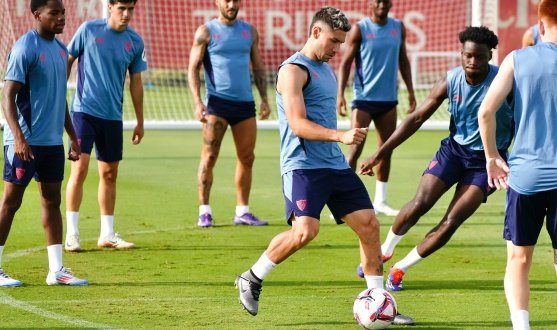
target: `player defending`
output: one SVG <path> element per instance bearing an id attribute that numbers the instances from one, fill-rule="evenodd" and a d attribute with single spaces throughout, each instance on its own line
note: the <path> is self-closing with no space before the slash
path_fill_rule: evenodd
<path id="1" fill-rule="evenodd" d="M 4 247 L 16 213 L 21 205 L 26 188 L 33 177 L 38 183 L 38 188 L 41 198 L 41 221 L 46 235 L 49 270 L 46 280 L 46 284 L 85 285 L 89 282 L 73 276 L 69 269 L 63 267 L 62 254 L 63 222 L 60 208 L 61 200 L 61 187 L 64 171 L 64 159 L 63 132 L 65 128 L 70 140 L 69 160 L 76 161 L 80 156 L 80 150 L 75 132 L 67 110 L 66 97 L 66 76 L 68 53 L 63 43 L 54 37 L 63 32 L 65 24 L 65 9 L 61 0 L 30 0 L 30 8 L 35 20 L 35 28 L 22 36 L 14 45 L 8 58 L 8 65 L 4 83 L 2 105 L 7 124 L 4 128 L 4 191 L 0 207 L 0 267 Z M 21 282 L 10 277 L 0 268 L 0 287 L 21 286 Z"/>
<path id="2" fill-rule="evenodd" d="M 72 106 L 72 118 L 83 154 L 79 161 L 72 163 L 70 176 L 66 189 L 66 208 L 67 228 L 65 248 L 68 251 L 81 251 L 78 226 L 79 211 L 83 196 L 83 187 L 88 171 L 92 149 L 94 144 L 99 174 L 98 200 L 100 211 L 101 230 L 97 244 L 99 248 L 129 249 L 134 247 L 134 243 L 125 241 L 114 230 L 114 214 L 116 199 L 116 182 L 119 164 L 123 154 L 123 89 L 125 82 L 126 72 L 130 72 L 130 92 L 137 120 L 132 139 L 133 144 L 139 144 L 144 135 L 143 120 L 143 87 L 141 73 L 147 69 L 143 39 L 129 25 L 134 13 L 136 0 L 109 0 L 108 5 L 109 15 L 108 19 L 99 19 L 86 22 L 80 26 L 69 45 L 68 75 L 75 60 L 78 59 L 78 85 Z"/>
<path id="3" fill-rule="evenodd" d="M 370 0 L 372 17 L 361 20 L 350 32 L 347 37 L 347 46 L 339 68 L 337 111 L 341 116 L 346 116 L 346 102 L 344 94 L 353 60 L 356 59 L 356 67 L 354 75 L 354 99 L 352 103 L 352 114 L 351 127 L 368 127 L 373 119 L 379 147 L 386 141 L 396 128 L 397 118 L 396 107 L 398 103 L 397 96 L 397 71 L 399 70 L 407 88 L 409 101 L 409 113 L 414 111 L 416 104 L 412 82 L 410 65 L 407 57 L 405 41 L 405 28 L 402 22 L 387 15 L 392 6 L 392 0 Z M 395 217 L 399 211 L 391 208 L 387 201 L 387 182 L 389 178 L 391 163 L 391 152 L 385 154 L 377 168 L 376 188 L 374 202 L 375 212 Z M 355 170 L 364 146 L 365 143 L 350 145 L 347 158 L 351 168 Z"/>
<path id="4" fill-rule="evenodd" d="M 281 151 L 280 155 L 286 220 L 293 228 L 274 237 L 266 250 L 250 269 L 237 277 L 236 284 L 239 290 L 240 302 L 250 314 L 257 315 L 262 282 L 271 270 L 314 239 L 319 232 L 321 211 L 326 204 L 339 224 L 345 222 L 358 235 L 360 243 L 360 254 L 368 288 L 383 288 L 383 269 L 380 252 L 379 233 L 379 223 L 373 211 L 373 207 L 363 183 L 349 166 L 337 143 L 340 142 L 349 145 L 362 143 L 367 133 L 368 128 L 354 128 L 345 132 L 338 131 L 335 112 L 336 98 L 336 77 L 328 62 L 339 50 L 351 26 L 344 14 L 333 7 L 324 7 L 316 13 L 311 24 L 309 38 L 301 51 L 294 54 L 280 65 L 276 87 L 281 141 Z M 400 315 L 397 322 L 408 324 L 413 322 L 410 318 Z"/>
<path id="5" fill-rule="evenodd" d="M 387 289 L 393 291 L 402 290 L 403 275 L 413 266 L 445 245 L 463 222 L 472 215 L 494 190 L 487 188 L 486 162 L 480 137 L 477 117 L 480 103 L 498 72 L 498 68 L 489 64 L 493 49 L 499 44 L 496 35 L 486 27 L 468 27 L 459 34 L 459 40 L 462 45 L 461 54 L 462 65 L 451 70 L 434 86 L 425 102 L 401 123 L 394 133 L 376 153 L 361 164 L 361 174 L 373 175 L 373 168 L 384 155 L 388 154 L 415 133 L 428 118 L 448 99 L 448 110 L 451 115 L 450 135 L 442 141 L 438 151 L 424 172 L 414 198 L 404 206 L 391 227 L 382 248 L 383 260 L 391 259 L 395 247 L 403 237 L 435 204 L 452 186 L 456 184 L 455 192 L 446 212 L 441 220 L 407 256 L 396 263 L 390 270 L 386 285 Z M 509 102 L 505 101 L 499 106 L 496 147 L 504 157 L 512 138 L 512 110 Z"/>
<path id="6" fill-rule="evenodd" d="M 213 181 L 213 169 L 216 163 L 226 129 L 230 124 L 236 149 L 237 159 L 235 179 L 237 205 L 233 222 L 237 225 L 250 225 L 254 226 L 267 225 L 268 223 L 259 219 L 249 211 L 249 201 L 252 179 L 252 169 L 255 157 L 254 152 L 256 140 L 256 132 L 255 105 L 252 93 L 250 73 L 250 61 L 253 72 L 254 81 L 261 98 L 260 119 L 268 119 L 270 112 L 267 97 L 267 89 L 264 65 L 258 48 L 259 38 L 257 30 L 247 22 L 237 19 L 241 0 L 215 0 L 219 13 L 218 17 L 198 27 L 190 55 L 188 74 L 188 80 L 195 104 L 196 118 L 203 123 L 203 142 L 198 173 L 199 213 L 198 226 L 210 228 L 213 224 L 212 211 L 208 201 Z M 206 103 L 201 100 L 199 71 L 203 63 L 205 73 Z"/>
<path id="7" fill-rule="evenodd" d="M 479 122 L 487 163 L 488 183 L 490 187 L 507 188 L 505 222 L 503 235 L 507 243 L 507 264 L 504 281 L 504 287 L 514 329 L 530 329 L 528 308 L 530 292 L 528 275 L 531 266 L 534 249 L 545 219 L 546 227 L 552 242 L 555 266 L 557 271 L 557 156 L 557 95 L 555 91 L 557 87 L 555 60 L 557 56 L 557 0 L 541 0 L 538 9 L 539 28 L 543 43 L 511 52 L 505 59 L 480 108 Z M 514 118 L 516 123 L 514 144 L 507 163 L 496 147 L 496 130 L 500 121 L 497 111 L 511 90 L 515 95 Z"/>

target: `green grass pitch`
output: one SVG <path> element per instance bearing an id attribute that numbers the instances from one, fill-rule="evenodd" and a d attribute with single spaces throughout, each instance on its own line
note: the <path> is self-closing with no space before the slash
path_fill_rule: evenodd
<path id="1" fill-rule="evenodd" d="M 50 287 L 45 284 L 47 261 L 44 235 L 41 227 L 36 183 L 29 187 L 5 248 L 3 267 L 7 273 L 24 282 L 23 288 L 0 288 L 0 328 L 20 329 L 28 328 L 211 329 L 358 329 L 352 315 L 352 304 L 356 295 L 365 288 L 365 283 L 353 273 L 359 261 L 357 239 L 348 227 L 334 225 L 324 210 L 321 232 L 314 242 L 279 266 L 265 281 L 261 297 L 259 315 L 253 317 L 241 309 L 233 283 L 235 276 L 253 264 L 274 235 L 288 228 L 283 219 L 283 203 L 278 163 L 279 144 L 278 131 L 261 131 L 258 136 L 251 202 L 252 211 L 271 222 L 266 228 L 236 227 L 231 223 L 236 199 L 233 181 L 235 155 L 230 132 L 226 136 L 217 165 L 211 197 L 216 226 L 209 229 L 197 229 L 197 188 L 196 177 L 201 139 L 199 131 L 147 131 L 143 142 L 137 146 L 130 145 L 131 131 L 125 133 L 124 159 L 120 168 L 115 226 L 125 239 L 136 243 L 139 248 L 129 251 L 100 251 L 95 248 L 99 225 L 96 195 L 98 176 L 93 161 L 86 184 L 80 224 L 83 253 L 64 253 L 64 263 L 79 276 L 90 280 L 91 285 L 84 287 Z M 459 230 L 446 246 L 410 270 L 405 277 L 405 290 L 394 295 L 401 311 L 414 317 L 417 323 L 411 329 L 507 329 L 511 327 L 503 287 L 506 251 L 502 233 L 505 193 L 497 192 Z M 420 132 L 394 152 L 389 192 L 391 205 L 400 207 L 414 195 L 420 175 L 447 132 Z M 530 318 L 533 329 L 555 329 L 557 322 L 557 284 L 551 245 L 544 230 L 537 247 L 531 272 Z M 442 216 L 451 196 L 452 190 L 402 240 L 386 269 L 412 249 Z M 394 218 L 380 217 L 383 238 Z M 368 155 L 376 148 L 373 131 L 363 154 Z M 374 178 L 364 177 L 370 193 L 374 193 Z"/>

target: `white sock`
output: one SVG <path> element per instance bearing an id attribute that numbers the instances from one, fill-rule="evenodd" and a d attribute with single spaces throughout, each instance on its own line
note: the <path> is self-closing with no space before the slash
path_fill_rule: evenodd
<path id="1" fill-rule="evenodd" d="M 388 233 L 384 243 L 383 243 L 381 247 L 382 255 L 385 256 L 392 256 L 394 252 L 394 250 L 396 246 L 404 236 L 405 235 L 396 235 L 393 231 L 391 226 Z"/>
<path id="2" fill-rule="evenodd" d="M 402 270 L 402 271 L 406 273 L 409 268 L 413 266 L 419 262 L 424 259 L 418 254 L 416 246 L 403 258 L 403 259 L 394 264 L 393 268 L 397 268 Z"/>
<path id="3" fill-rule="evenodd" d="M 382 289 L 384 288 L 383 281 L 383 276 L 379 275 L 365 275 L 364 277 L 366 281 L 367 287 L 369 289 L 381 288 Z"/>
<path id="4" fill-rule="evenodd" d="M 529 312 L 526 310 L 516 310 L 511 313 L 511 319 L 513 327 L 513 330 L 528 330 L 530 329 L 529 320 Z"/>
<path id="5" fill-rule="evenodd" d="M 254 275 L 261 280 L 262 280 L 278 265 L 273 262 L 267 257 L 265 251 L 260 257 L 256 263 L 251 267 L 251 270 Z"/>
<path id="6" fill-rule="evenodd" d="M 0 269 L 2 269 L 2 260 L 4 248 L 4 246 L 0 246 Z"/>
<path id="7" fill-rule="evenodd" d="M 49 269 L 51 272 L 55 272 L 60 270 L 63 266 L 62 259 L 62 244 L 55 244 L 53 245 L 47 246 L 47 251 L 49 263 Z"/>
<path id="8" fill-rule="evenodd" d="M 210 205 L 206 204 L 207 205 L 200 205 L 199 208 L 199 214 L 200 216 L 206 213 L 208 213 L 212 215 L 212 211 Z"/>
<path id="9" fill-rule="evenodd" d="M 66 211 L 66 223 L 67 225 L 66 236 L 75 235 L 79 235 L 78 225 L 79 213 L 80 212 Z"/>
<path id="10" fill-rule="evenodd" d="M 249 206 L 247 205 L 237 205 L 235 210 L 236 216 L 240 217 L 241 216 L 247 213 L 249 213 Z"/>
<path id="11" fill-rule="evenodd" d="M 100 237 L 103 238 L 107 236 L 115 234 L 114 233 L 114 216 L 112 215 L 101 215 L 101 226 Z"/>
<path id="12" fill-rule="evenodd" d="M 381 204 L 387 201 L 387 192 L 388 182 L 376 181 L 376 188 L 374 200 L 373 204 Z"/>

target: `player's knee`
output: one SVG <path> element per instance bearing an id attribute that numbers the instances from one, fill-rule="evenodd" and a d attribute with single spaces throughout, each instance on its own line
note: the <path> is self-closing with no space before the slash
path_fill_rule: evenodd
<path id="1" fill-rule="evenodd" d="M 319 230 L 314 228 L 304 228 L 306 229 L 296 231 L 296 232 L 293 236 L 293 242 L 297 249 L 299 249 L 305 246 L 311 242 L 318 234 Z"/>
<path id="2" fill-rule="evenodd" d="M 245 167 L 251 168 L 252 167 L 255 160 L 255 154 L 252 152 L 246 152 L 238 155 L 238 159 L 242 164 Z"/>

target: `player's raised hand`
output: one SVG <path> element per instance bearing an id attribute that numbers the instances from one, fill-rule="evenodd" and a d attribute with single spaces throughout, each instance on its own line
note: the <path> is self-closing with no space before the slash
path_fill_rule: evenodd
<path id="1" fill-rule="evenodd" d="M 364 175 L 374 176 L 374 174 L 373 167 L 377 165 L 381 160 L 381 156 L 380 158 L 377 153 L 375 153 L 360 164 L 360 167 L 359 174 Z"/>
<path id="2" fill-rule="evenodd" d="M 346 106 L 346 101 L 344 96 L 342 95 L 338 96 L 337 97 L 337 114 L 343 117 L 346 117 L 347 113 Z"/>
<path id="3" fill-rule="evenodd" d="M 488 158 L 486 162 L 486 166 L 488 177 L 488 184 L 491 188 L 495 188 L 499 191 L 501 188 L 508 189 L 508 174 L 510 170 L 508 166 L 504 160 L 500 157 L 495 157 L 493 158 Z"/>
<path id="4" fill-rule="evenodd" d="M 364 142 L 368 132 L 368 128 L 353 128 L 348 131 L 342 132 L 340 136 L 340 141 L 341 143 L 349 145 L 354 144 L 360 144 Z"/>

